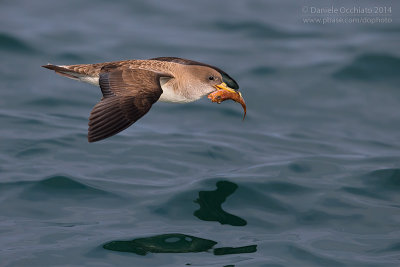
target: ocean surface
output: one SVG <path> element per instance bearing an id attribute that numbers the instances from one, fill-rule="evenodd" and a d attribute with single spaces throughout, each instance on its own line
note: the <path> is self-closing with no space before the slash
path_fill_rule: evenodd
<path id="1" fill-rule="evenodd" d="M 0 266 L 361 266 L 400 266 L 400 3 L 396 1 L 201 1 L 100 1 L 4 0 L 0 5 Z M 67 79 L 41 67 L 48 62 L 61 65 L 159 57 L 174 56 L 187 58 L 218 66 L 236 79 L 247 104 L 247 117 L 243 122 L 240 104 L 229 101 L 217 105 L 206 98 L 190 104 L 156 103 L 147 115 L 122 133 L 100 142 L 88 144 L 86 135 L 89 112 L 102 96 L 99 88 Z M 381 13 L 361 13 L 365 8 Z"/>

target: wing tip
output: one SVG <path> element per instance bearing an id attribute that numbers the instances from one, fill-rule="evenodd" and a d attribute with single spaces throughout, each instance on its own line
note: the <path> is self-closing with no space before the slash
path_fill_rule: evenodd
<path id="1" fill-rule="evenodd" d="M 55 70 L 57 67 L 57 66 L 49 63 L 45 65 L 43 65 L 40 67 L 46 68 L 51 70 Z"/>
<path id="2" fill-rule="evenodd" d="M 91 136 L 88 134 L 87 139 L 88 139 L 88 143 L 93 143 L 99 141 L 103 139 L 106 139 L 104 138 L 95 138 Z"/>
<path id="3" fill-rule="evenodd" d="M 91 112 L 88 125 L 89 125 L 87 138 L 89 143 L 97 142 L 115 135 L 120 132 L 124 130 L 134 123 L 137 119 L 129 119 L 126 115 L 124 111 L 127 107 L 125 105 L 121 105 L 121 100 L 122 102 L 124 97 L 115 97 L 104 98 L 94 106 Z M 129 104 L 127 108 L 133 108 Z"/>

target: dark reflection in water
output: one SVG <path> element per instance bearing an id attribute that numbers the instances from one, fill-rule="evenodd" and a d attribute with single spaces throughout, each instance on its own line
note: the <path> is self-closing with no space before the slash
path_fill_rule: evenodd
<path id="1" fill-rule="evenodd" d="M 129 241 L 112 241 L 103 245 L 103 248 L 109 250 L 123 252 L 129 252 L 144 256 L 145 255 L 150 252 L 155 253 L 177 253 L 200 252 L 204 252 L 210 249 L 218 243 L 215 241 L 178 233 L 173 233 L 169 234 L 163 234 L 150 237 L 134 239 Z M 214 255 L 226 255 L 231 254 L 252 253 L 257 251 L 257 245 L 249 245 L 251 246 L 237 247 L 227 247 L 217 248 L 213 250 Z"/>
<path id="2" fill-rule="evenodd" d="M 141 255 L 145 255 L 150 252 L 155 253 L 177 253 L 200 252 L 205 252 L 218 243 L 215 241 L 178 233 L 171 233 L 136 239 L 128 241 L 112 241 L 103 245 L 103 249 L 122 252 L 129 252 Z M 202 220 L 209 221 L 217 221 L 223 224 L 229 224 L 235 226 L 243 226 L 247 224 L 245 220 L 241 218 L 228 213 L 221 209 L 221 205 L 226 199 L 230 195 L 239 187 L 236 184 L 228 181 L 219 181 L 216 185 L 218 190 L 212 191 L 199 191 L 199 198 L 195 201 L 200 204 L 200 209 L 194 212 L 195 216 Z M 257 245 L 251 245 L 240 247 L 227 247 L 217 248 L 213 250 L 214 255 L 222 255 L 248 253 L 253 253 L 257 251 Z"/>
<path id="3" fill-rule="evenodd" d="M 149 252 L 156 253 L 176 253 L 199 252 L 203 252 L 208 250 L 212 248 L 217 242 L 188 235 L 176 233 L 170 234 L 164 234 L 150 237 L 134 239 L 130 241 L 112 241 L 103 245 L 103 248 L 110 250 L 124 252 L 130 252 L 135 253 L 139 255 L 145 255 Z"/>
<path id="4" fill-rule="evenodd" d="M 245 220 L 237 216 L 228 213 L 223 210 L 221 206 L 225 201 L 227 197 L 234 193 L 238 187 L 236 184 L 228 181 L 220 181 L 216 183 L 217 189 L 213 191 L 199 191 L 199 198 L 195 202 L 200 205 L 200 209 L 195 211 L 193 214 L 201 220 L 208 221 L 217 221 L 223 224 L 228 224 L 234 226 L 244 226 L 248 223 Z"/>
<path id="5" fill-rule="evenodd" d="M 213 250 L 214 255 L 222 255 L 235 254 L 248 253 L 252 253 L 257 251 L 257 245 L 248 245 L 250 246 L 236 247 L 227 247 L 217 248 Z"/>

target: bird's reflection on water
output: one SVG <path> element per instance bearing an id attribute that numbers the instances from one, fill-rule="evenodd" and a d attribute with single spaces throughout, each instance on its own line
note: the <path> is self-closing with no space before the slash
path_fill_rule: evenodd
<path id="1" fill-rule="evenodd" d="M 193 214 L 201 220 L 208 221 L 217 221 L 223 224 L 228 224 L 234 226 L 244 226 L 248 223 L 245 220 L 237 216 L 228 213 L 223 210 L 221 206 L 225 201 L 227 197 L 234 193 L 238 187 L 237 184 L 227 181 L 220 181 L 216 183 L 217 189 L 213 191 L 200 191 L 198 199 L 194 201 L 200 205 L 200 209 L 195 211 Z"/>
<path id="2" fill-rule="evenodd" d="M 114 241 L 109 242 L 103 245 L 103 249 L 122 252 L 129 252 L 141 255 L 145 255 L 150 252 L 153 253 L 176 253 L 203 252 L 211 249 L 218 243 L 215 241 L 179 233 L 164 234 L 130 240 Z M 217 189 L 213 191 L 200 191 L 198 199 L 194 201 L 199 204 L 200 208 L 193 213 L 198 218 L 205 221 L 217 221 L 223 224 L 228 224 L 234 226 L 244 226 L 248 223 L 243 219 L 237 216 L 228 213 L 223 210 L 221 206 L 225 201 L 227 197 L 234 193 L 238 187 L 237 184 L 227 181 L 220 181 L 216 183 Z M 240 254 L 243 253 L 252 253 L 257 251 L 257 245 L 250 245 L 241 247 L 226 247 L 216 248 L 212 251 L 214 255 Z"/>
<path id="3" fill-rule="evenodd" d="M 223 247 L 214 249 L 213 253 L 215 254 L 213 255 L 220 255 L 237 254 L 248 253 L 252 253 L 257 251 L 257 245 L 248 245 L 250 246 L 236 247 Z"/>
<path id="4" fill-rule="evenodd" d="M 159 235 L 143 238 L 134 239 L 129 241 L 112 241 L 103 245 L 103 248 L 110 250 L 124 252 L 130 252 L 135 253 L 139 255 L 145 255 L 149 252 L 156 253 L 176 253 L 197 252 L 201 252 L 206 251 L 212 248 L 217 242 L 188 235 L 177 233 L 172 233 L 170 234 L 165 234 Z"/>

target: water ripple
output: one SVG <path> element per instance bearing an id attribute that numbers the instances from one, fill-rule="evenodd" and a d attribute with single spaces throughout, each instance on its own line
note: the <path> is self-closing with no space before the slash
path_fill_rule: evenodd
<path id="1" fill-rule="evenodd" d="M 25 190 L 20 196 L 22 199 L 26 199 L 34 201 L 41 200 L 59 198 L 64 198 L 69 199 L 72 194 L 76 200 L 78 198 L 82 200 L 85 199 L 109 197 L 113 197 L 114 194 L 77 181 L 70 177 L 66 176 L 58 176 L 51 176 L 42 180 L 36 182 L 32 182 L 32 185 Z"/>
<path id="2" fill-rule="evenodd" d="M 34 52 L 34 49 L 26 42 L 17 38 L 10 34 L 4 33 L 0 33 L 0 50 L 11 52 L 26 53 L 30 53 Z"/>
<path id="3" fill-rule="evenodd" d="M 388 80 L 398 81 L 400 74 L 400 58 L 393 55 L 387 54 L 379 54 L 367 53 L 359 56 L 351 63 L 337 71 L 333 75 L 334 78 L 345 80 L 352 79 L 360 80 L 365 81 L 390 81 Z"/>
<path id="4" fill-rule="evenodd" d="M 250 37 L 263 38 L 267 37 L 270 38 L 280 38 L 303 37 L 312 37 L 317 35 L 317 34 L 306 32 L 308 33 L 288 32 L 284 31 L 286 30 L 281 29 L 277 29 L 273 27 L 259 22 L 251 21 L 234 22 L 218 21 L 220 22 L 215 22 L 214 26 L 218 29 L 222 31 L 231 31 L 240 32 Z"/>

